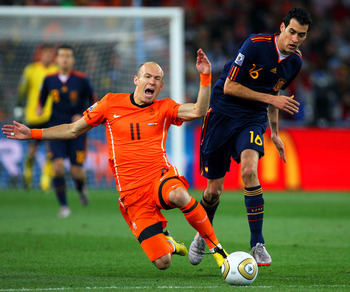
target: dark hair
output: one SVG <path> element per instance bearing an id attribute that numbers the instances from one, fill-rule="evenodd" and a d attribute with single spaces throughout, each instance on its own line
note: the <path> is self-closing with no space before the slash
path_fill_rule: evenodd
<path id="1" fill-rule="evenodd" d="M 62 45 L 57 48 L 56 55 L 58 55 L 58 51 L 61 49 L 67 49 L 72 51 L 74 57 L 75 53 L 74 48 L 72 46 L 65 44 L 64 44 Z"/>
<path id="2" fill-rule="evenodd" d="M 310 29 L 312 24 L 312 20 L 310 15 L 308 11 L 306 9 L 302 8 L 292 8 L 283 19 L 283 22 L 287 28 L 288 24 L 289 25 L 291 19 L 296 19 L 299 23 L 301 25 L 308 25 L 308 32 Z"/>

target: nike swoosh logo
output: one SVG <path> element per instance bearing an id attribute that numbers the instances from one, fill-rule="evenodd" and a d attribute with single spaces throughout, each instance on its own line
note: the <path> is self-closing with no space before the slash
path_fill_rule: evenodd
<path id="1" fill-rule="evenodd" d="M 119 115 L 114 114 L 113 117 L 115 118 L 119 118 L 121 116 Z"/>

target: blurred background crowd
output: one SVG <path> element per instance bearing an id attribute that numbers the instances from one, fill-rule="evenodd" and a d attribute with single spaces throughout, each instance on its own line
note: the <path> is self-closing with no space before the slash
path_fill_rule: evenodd
<path id="1" fill-rule="evenodd" d="M 282 113 L 281 118 L 281 124 L 304 126 L 326 127 L 333 126 L 345 127 L 350 126 L 350 0 L 313 0 L 309 1 L 275 0 L 254 0 L 250 1 L 242 0 L 207 0 L 203 1 L 197 0 L 182 1 L 166 0 L 147 1 L 115 0 L 0 0 L 0 5 L 55 6 L 127 6 L 140 5 L 150 7 L 162 6 L 160 7 L 178 6 L 183 7 L 185 12 L 186 79 L 186 96 L 188 101 L 195 95 L 198 89 L 198 78 L 194 64 L 193 52 L 200 48 L 204 49 L 212 63 L 214 77 L 214 81 L 218 78 L 225 63 L 229 59 L 234 57 L 241 42 L 251 33 L 268 32 L 272 33 L 278 32 L 283 16 L 293 7 L 303 7 L 309 10 L 314 22 L 307 40 L 302 44 L 303 64 L 302 70 L 295 81 L 288 89 L 286 93 L 290 95 L 294 94 L 301 104 L 300 114 L 291 117 Z"/>

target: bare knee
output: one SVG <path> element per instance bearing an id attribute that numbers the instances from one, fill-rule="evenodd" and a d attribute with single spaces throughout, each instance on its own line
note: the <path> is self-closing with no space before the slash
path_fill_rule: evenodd
<path id="1" fill-rule="evenodd" d="M 173 204 L 179 208 L 180 208 L 186 205 L 191 201 L 191 197 L 185 188 L 181 187 L 177 187 L 176 189 L 172 190 L 169 194 L 169 201 Z"/>
<path id="2" fill-rule="evenodd" d="M 204 197 L 208 202 L 212 203 L 218 200 L 223 191 L 223 181 L 224 183 L 223 177 L 222 179 L 208 180 L 207 188 L 206 189 L 204 193 Z"/>
<path id="3" fill-rule="evenodd" d="M 154 261 L 153 262 L 153 263 L 158 269 L 163 270 L 164 270 L 170 267 L 171 261 L 171 254 L 169 253 L 159 258 Z"/>
<path id="4" fill-rule="evenodd" d="M 64 160 L 62 159 L 55 159 L 53 162 L 53 166 L 54 176 L 57 177 L 63 177 L 64 175 Z"/>
<path id="5" fill-rule="evenodd" d="M 245 186 L 249 187 L 252 186 L 257 185 L 257 182 L 258 178 L 256 169 L 254 167 L 246 166 L 244 167 L 242 167 L 241 172 L 242 179 Z"/>
<path id="6" fill-rule="evenodd" d="M 80 180 L 84 180 L 85 178 L 85 174 L 83 168 L 84 167 L 73 165 L 71 167 L 71 174 L 74 180 L 75 179 Z"/>

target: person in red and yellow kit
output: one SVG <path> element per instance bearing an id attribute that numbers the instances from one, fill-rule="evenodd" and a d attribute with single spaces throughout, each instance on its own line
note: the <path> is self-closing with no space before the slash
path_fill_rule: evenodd
<path id="1" fill-rule="evenodd" d="M 156 98 L 163 87 L 163 70 L 157 63 L 149 62 L 140 65 L 137 74 L 134 78 L 135 90 L 132 94 L 121 93 L 117 94 L 109 93 L 85 111 L 84 117 L 74 123 L 61 125 L 44 129 L 30 129 L 16 121 L 13 125 L 5 125 L 2 130 L 9 139 L 72 139 L 86 132 L 99 124 L 104 124 L 106 128 L 107 141 L 109 149 L 109 163 L 116 181 L 117 189 L 120 193 L 119 206 L 125 220 L 140 243 L 145 253 L 158 269 L 165 269 L 170 266 L 172 254 L 187 255 L 187 249 L 184 244 L 176 242 L 167 231 L 163 232 L 167 222 L 166 218 L 161 214 L 161 209 L 179 208 L 191 226 L 198 231 L 205 240 L 219 267 L 223 264 L 227 254 L 218 241 L 212 226 L 203 208 L 188 192 L 188 184 L 185 178 L 180 176 L 176 168 L 169 163 L 166 153 L 166 140 L 168 130 L 171 124 L 180 125 L 185 121 L 190 121 L 205 116 L 208 109 L 211 87 L 211 64 L 204 52 L 200 48 L 197 52 L 196 68 L 201 78 L 199 91 L 196 103 L 179 104 L 168 98 L 156 101 Z"/>

